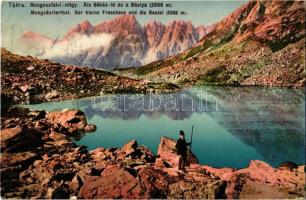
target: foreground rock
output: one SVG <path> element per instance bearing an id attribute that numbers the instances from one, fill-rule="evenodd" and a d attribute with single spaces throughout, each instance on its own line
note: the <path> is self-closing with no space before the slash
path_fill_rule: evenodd
<path id="1" fill-rule="evenodd" d="M 120 149 L 98 149 L 91 152 L 94 158 L 95 164 L 96 167 L 100 166 L 101 176 L 93 176 L 87 177 L 85 182 L 79 194 L 80 197 L 88 199 L 123 198 L 131 198 L 135 199 L 150 198 L 212 198 L 224 198 L 225 194 L 226 182 L 217 178 L 213 178 L 203 171 L 192 171 L 185 173 L 178 171 L 172 167 L 162 167 L 154 163 L 154 156 L 148 149 L 143 146 L 137 147 L 137 142 L 134 140 L 126 144 Z M 104 166 L 100 164 L 104 162 Z"/>
<path id="2" fill-rule="evenodd" d="M 146 147 L 133 140 L 127 143 L 120 148 L 98 148 L 89 152 L 85 146 L 78 146 L 71 142 L 70 137 L 82 134 L 88 125 L 83 112 L 76 110 L 69 110 L 57 111 L 48 113 L 44 111 L 30 111 L 26 109 L 12 108 L 15 117 L 3 116 L 1 126 L 1 149 L 2 153 L 0 157 L 1 195 L 5 198 L 47 198 L 66 199 L 70 198 L 101 199 L 109 198 L 142 199 L 156 198 L 163 199 L 184 199 L 247 198 L 304 198 L 304 191 L 305 175 L 304 166 L 297 166 L 288 162 L 276 169 L 261 161 L 251 161 L 247 168 L 237 170 L 229 168 L 215 168 L 198 164 L 196 157 L 189 151 L 189 166 L 186 172 L 178 171 L 176 165 L 177 156 L 174 151 L 175 140 L 165 137 L 161 138 L 157 156 Z"/>
<path id="3" fill-rule="evenodd" d="M 159 145 L 157 154 L 159 158 L 157 160 L 156 164 L 162 167 L 168 166 L 171 167 L 177 167 L 178 161 L 178 157 L 175 148 L 176 141 L 173 139 L 165 137 L 162 137 L 160 141 L 160 145 Z M 194 154 L 188 149 L 187 152 L 187 165 L 193 164 L 197 164 L 199 162 L 198 161 Z"/>
<path id="4" fill-rule="evenodd" d="M 4 129 L 0 131 L 1 139 L 1 151 L 4 152 L 19 152 L 24 151 L 40 146 L 42 143 L 42 137 L 41 133 L 36 131 L 37 130 L 30 130 L 26 127 L 16 126 L 18 127 Z"/>
<path id="5" fill-rule="evenodd" d="M 100 198 L 98 199 L 117 198 L 133 198 L 131 199 L 141 198 L 143 195 L 139 184 L 136 178 L 131 175 L 128 171 L 123 169 L 116 166 L 108 166 L 101 174 L 101 176 L 96 176 L 88 177 L 80 193 L 80 195 L 86 199 L 93 199 Z"/>
<path id="6" fill-rule="evenodd" d="M 213 168 L 206 166 L 202 166 L 202 168 L 215 175 L 221 179 L 228 182 L 227 193 L 228 198 L 272 198 L 291 198 L 304 197 L 305 193 L 304 189 L 305 183 L 305 166 L 299 166 L 293 169 L 281 167 L 276 169 L 264 162 L 259 160 L 255 160 L 250 162 L 249 166 L 247 168 L 236 170 L 226 168 L 220 169 Z"/>
<path id="7" fill-rule="evenodd" d="M 91 131 L 95 131 L 96 128 L 95 125 L 88 125 L 86 120 L 85 115 L 82 111 L 78 110 L 63 110 L 61 111 L 57 111 L 51 112 L 46 115 L 46 117 L 50 122 L 54 124 L 56 128 L 61 128 L 65 129 L 70 133 L 78 132 L 80 131 L 85 132 L 87 129 L 87 132 Z"/>

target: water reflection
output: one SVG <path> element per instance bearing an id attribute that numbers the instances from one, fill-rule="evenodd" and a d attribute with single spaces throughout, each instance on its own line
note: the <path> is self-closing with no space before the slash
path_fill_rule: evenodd
<path id="1" fill-rule="evenodd" d="M 275 88 L 253 88 L 247 87 L 245 88 L 227 88 L 222 91 L 216 88 L 209 90 L 213 95 L 217 96 L 224 109 L 222 113 L 212 113 L 213 118 L 233 135 L 246 144 L 255 148 L 265 159 L 271 163 L 280 163 L 291 158 L 297 162 L 305 163 L 305 113 L 304 90 L 300 90 Z"/>
<path id="2" fill-rule="evenodd" d="M 304 91 L 300 90 L 281 88 L 239 87 L 195 87 L 179 93 L 159 95 L 146 94 L 132 95 L 114 95 L 63 102 L 34 105 L 30 107 L 51 110 L 66 108 L 77 108 L 84 111 L 89 121 L 98 125 L 99 134 L 86 136 L 79 142 L 93 148 L 99 145 L 114 145 L 113 136 L 105 137 L 99 141 L 101 133 L 105 130 L 118 135 L 123 141 L 128 139 L 126 135 L 119 135 L 125 129 L 132 137 L 138 137 L 140 130 L 148 135 L 141 135 L 140 140 L 152 149 L 156 148 L 160 136 L 169 131 L 194 125 L 199 133 L 194 149 L 200 161 L 221 166 L 229 166 L 240 167 L 244 165 L 251 159 L 262 159 L 275 166 L 286 160 L 291 160 L 300 163 L 305 163 L 304 139 L 305 135 L 305 112 Z M 228 137 L 229 133 L 245 145 L 243 145 Z M 204 151 L 208 151 L 209 155 L 202 155 Z M 247 146 L 254 148 L 255 154 Z M 106 122 L 99 128 L 101 121 Z M 109 123 L 113 123 L 112 127 Z M 99 143 L 94 145 L 91 143 Z"/>

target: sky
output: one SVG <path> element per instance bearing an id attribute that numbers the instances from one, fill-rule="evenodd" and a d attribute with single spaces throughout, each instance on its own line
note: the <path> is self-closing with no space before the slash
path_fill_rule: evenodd
<path id="1" fill-rule="evenodd" d="M 37 32 L 47 36 L 53 39 L 60 38 L 72 27 L 84 20 L 89 20 L 93 26 L 106 20 L 109 20 L 116 17 L 116 15 L 74 15 L 74 9 L 85 11 L 86 10 L 127 10 L 125 11 L 136 10 L 133 8 L 117 8 L 107 7 L 109 8 L 87 8 L 83 7 L 84 1 L 77 1 L 79 7 L 75 8 L 34 8 L 30 6 L 30 3 L 53 2 L 57 1 L 13 1 L 22 3 L 27 7 L 16 7 L 14 8 L 9 6 L 9 1 L 3 1 L 1 7 L 1 46 L 6 48 L 11 51 L 15 52 L 16 48 L 18 48 L 18 39 L 24 32 L 29 31 Z M 226 16 L 245 3 L 245 1 L 234 1 L 230 0 L 224 1 L 201 1 L 158 1 L 165 3 L 171 3 L 172 7 L 160 9 L 184 11 L 188 13 L 185 15 L 172 16 L 166 15 L 136 15 L 136 18 L 139 23 L 143 25 L 149 21 L 154 20 L 160 21 L 165 24 L 176 19 L 183 20 L 189 20 L 196 26 L 203 24 L 205 26 L 212 24 L 221 20 Z M 72 14 L 70 15 L 55 15 L 43 16 L 31 15 L 31 10 L 38 10 L 42 11 L 47 10 L 70 10 Z M 147 7 L 142 10 L 157 10 L 159 9 Z M 115 1 L 115 3 L 123 2 L 126 3 L 132 1 Z M 61 1 L 62 4 L 74 1 Z M 153 1 L 142 1 L 148 4 Z M 103 1 L 109 3 L 112 1 Z M 92 3 L 95 1 L 87 1 Z M 135 8 L 139 11 L 141 9 Z"/>

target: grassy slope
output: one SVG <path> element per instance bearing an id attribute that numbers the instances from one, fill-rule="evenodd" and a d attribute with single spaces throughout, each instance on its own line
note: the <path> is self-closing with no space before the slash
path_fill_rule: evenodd
<path id="1" fill-rule="evenodd" d="M 165 81 L 183 85 L 198 84 L 224 84 L 235 85 L 239 84 L 244 85 L 263 85 L 286 86 L 301 86 L 304 84 L 305 74 L 304 66 L 305 66 L 305 53 L 304 39 L 292 44 L 274 53 L 268 46 L 255 41 L 247 41 L 238 44 L 231 42 L 222 45 L 216 44 L 205 48 L 205 45 L 193 48 L 186 52 L 177 56 L 169 58 L 164 61 L 158 61 L 137 69 L 130 69 L 126 71 L 122 71 L 119 73 L 139 78 L 157 81 Z"/>

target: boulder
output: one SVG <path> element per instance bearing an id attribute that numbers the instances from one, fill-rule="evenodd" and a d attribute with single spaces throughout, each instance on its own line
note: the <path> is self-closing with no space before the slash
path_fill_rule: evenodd
<path id="1" fill-rule="evenodd" d="M 131 140 L 131 141 L 127 143 L 121 148 L 120 153 L 122 153 L 128 155 L 135 152 L 135 151 L 138 146 L 137 142 L 135 141 L 137 140 Z"/>
<path id="2" fill-rule="evenodd" d="M 157 157 L 161 158 L 162 161 L 166 163 L 171 167 L 176 167 L 178 164 L 177 160 L 178 156 L 175 149 L 176 141 L 173 139 L 165 137 L 162 137 L 160 141 L 157 153 Z M 188 149 L 187 150 L 187 160 L 189 164 L 197 164 L 198 162 L 198 161 L 195 155 Z M 159 165 L 161 163 L 160 159 L 159 161 Z"/>
<path id="3" fill-rule="evenodd" d="M 145 188 L 146 193 L 144 194 L 142 198 L 144 199 L 153 198 L 165 199 L 167 197 L 168 191 L 169 177 L 162 171 L 149 166 L 150 167 L 145 167 L 140 169 L 138 174 L 138 178 L 140 181 L 142 187 Z"/>
<path id="4" fill-rule="evenodd" d="M 88 130 L 93 128 L 87 127 L 86 129 L 86 126 L 88 126 L 85 115 L 82 111 L 74 109 L 70 110 L 65 110 L 65 109 L 61 111 L 54 111 L 47 114 L 46 117 L 55 127 L 65 130 L 69 133 L 84 132 Z"/>
<path id="5" fill-rule="evenodd" d="M 24 167 L 28 166 L 32 163 L 37 159 L 40 157 L 35 153 L 29 152 L 23 152 L 19 153 L 2 153 L 0 156 L 1 164 L 0 162 L 1 168 L 12 166 L 18 166 L 20 165 Z"/>
<path id="6" fill-rule="evenodd" d="M 11 181 L 15 179 L 19 180 L 19 176 L 20 172 L 28 168 L 35 160 L 39 158 L 37 154 L 29 152 L 23 152 L 21 153 L 2 153 L 0 156 L 1 161 L 0 165 L 1 165 L 0 173 L 1 179 L 1 183 L 4 184 L 8 181 Z M 5 187 L 9 187 L 9 184 L 8 186 Z"/>
<path id="7" fill-rule="evenodd" d="M 235 170 L 232 168 L 224 167 L 226 168 L 212 168 L 214 167 L 203 165 L 205 166 L 201 166 L 201 168 L 205 170 L 209 173 L 215 176 L 220 178 L 222 180 L 229 181 Z"/>
<path id="8" fill-rule="evenodd" d="M 104 156 L 105 158 L 105 152 L 104 154 L 105 149 L 101 147 L 96 149 L 95 149 L 91 151 L 90 152 L 91 155 L 93 159 L 98 161 L 103 160 Z"/>
<path id="9" fill-rule="evenodd" d="M 123 169 L 116 166 L 109 166 L 102 172 L 101 176 L 93 176 L 87 177 L 83 186 L 80 191 L 79 196 L 86 199 L 106 199 L 121 198 L 128 199 L 126 198 L 133 199 L 138 199 L 142 198 L 141 189 L 136 178 L 127 171 Z"/>
<path id="10" fill-rule="evenodd" d="M 9 128 L 1 130 L 0 134 L 1 136 L 1 150 L 6 148 L 15 141 L 20 138 L 21 138 L 24 133 L 22 127 L 18 127 L 20 126 L 13 128 Z"/>
<path id="11" fill-rule="evenodd" d="M 143 145 L 142 145 L 138 147 L 137 150 L 137 151 L 141 152 L 139 154 L 139 158 L 145 160 L 147 162 L 151 163 L 155 162 L 155 156 L 153 152 L 145 146 Z"/>
<path id="12" fill-rule="evenodd" d="M 189 181 L 183 180 L 169 185 L 169 193 L 167 197 L 169 199 L 224 199 L 226 198 L 225 193 L 226 186 L 226 182 L 221 180 L 211 181 L 206 182 L 194 181 Z"/>
<path id="13" fill-rule="evenodd" d="M 56 141 L 63 140 L 67 139 L 65 138 L 67 137 L 63 134 L 57 132 L 52 129 L 50 135 L 49 133 L 49 138 L 50 138 Z"/>
<path id="14" fill-rule="evenodd" d="M 34 130 L 29 130 L 29 129 L 25 127 L 18 126 L 13 128 L 2 129 L 0 133 L 1 139 L 1 151 L 4 152 L 20 152 L 29 150 L 34 149 L 39 146 L 42 145 L 42 137 L 40 133 Z"/>
<path id="15" fill-rule="evenodd" d="M 226 192 L 228 198 L 268 198 L 272 197 L 283 198 L 295 198 L 302 197 L 304 193 L 303 191 L 303 187 L 305 180 L 305 172 L 302 170 L 298 171 L 300 167 L 296 168 L 290 168 L 284 167 L 278 168 L 274 168 L 268 164 L 262 161 L 256 160 L 252 160 L 247 168 L 236 170 L 229 168 L 214 168 L 207 166 L 202 166 L 202 168 L 206 170 L 210 173 L 223 180 L 228 182 Z"/>
<path id="16" fill-rule="evenodd" d="M 259 183 L 254 181 L 248 180 L 243 184 L 242 190 L 238 197 L 241 199 L 289 199 L 296 198 L 296 196 L 287 192 L 284 188 L 278 187 L 273 186 L 266 183 Z"/>

